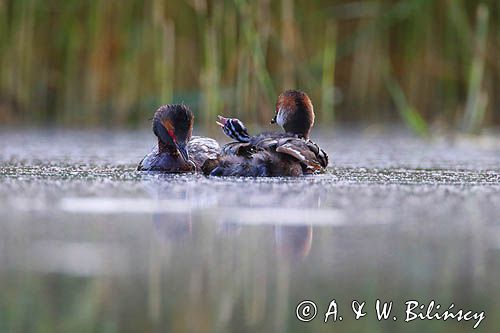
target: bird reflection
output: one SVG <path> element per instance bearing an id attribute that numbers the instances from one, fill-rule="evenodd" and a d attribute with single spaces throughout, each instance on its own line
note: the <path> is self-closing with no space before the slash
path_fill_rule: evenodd
<path id="1" fill-rule="evenodd" d="M 222 220 L 217 223 L 216 233 L 221 237 L 230 238 L 238 237 L 253 228 L 265 228 L 272 237 L 271 241 L 275 250 L 276 255 L 282 258 L 291 259 L 302 259 L 308 256 L 312 247 L 313 237 L 313 230 L 312 226 L 308 224 L 294 225 L 287 225 L 275 224 L 265 225 L 259 224 L 253 225 L 249 224 L 243 225 L 237 222 L 230 222 L 226 220 Z M 260 242 L 269 241 L 269 238 L 264 238 L 257 240 Z"/>
<path id="2" fill-rule="evenodd" d="M 217 237 L 232 239 L 237 239 L 253 229 L 258 228 L 267 232 L 270 237 L 260 237 L 257 242 L 268 243 L 278 257 L 295 260 L 306 258 L 311 250 L 313 238 L 313 230 L 312 225 L 302 221 L 300 214 L 291 213 L 286 207 L 280 208 L 269 208 L 263 207 L 260 214 L 255 214 L 254 209 L 247 206 L 233 205 L 221 207 L 221 202 L 228 203 L 228 198 L 222 193 L 214 192 L 212 188 L 196 186 L 197 184 L 184 180 L 193 180 L 170 176 L 166 179 L 160 178 L 161 182 L 150 182 L 146 188 L 158 207 L 152 214 L 152 222 L 155 233 L 161 242 L 174 243 L 187 238 L 195 233 L 200 233 L 193 229 L 201 230 L 201 234 L 212 233 Z M 173 186 L 172 182 L 179 182 L 178 186 Z M 312 198 L 317 201 L 320 206 L 319 198 Z"/>
<path id="3" fill-rule="evenodd" d="M 152 214 L 152 223 L 156 234 L 161 241 L 173 241 L 182 240 L 191 235 L 193 230 L 192 223 L 192 214 L 193 210 L 200 199 L 199 197 L 193 194 L 192 186 L 185 184 L 187 186 L 181 186 L 184 179 L 175 175 L 167 175 L 150 173 L 152 174 L 148 175 L 150 181 L 145 183 L 145 189 L 154 203 L 155 208 Z M 172 182 L 179 182 L 178 186 L 172 186 Z"/>
<path id="4" fill-rule="evenodd" d="M 153 221 L 154 227 L 156 231 L 162 239 L 167 240 L 179 240 L 187 238 L 192 232 L 192 219 L 190 213 L 153 213 Z"/>
<path id="5" fill-rule="evenodd" d="M 311 225 L 297 225 L 292 226 L 274 226 L 274 236 L 276 253 L 280 256 L 292 259 L 302 259 L 308 256 L 311 249 L 313 238 L 313 229 Z"/>

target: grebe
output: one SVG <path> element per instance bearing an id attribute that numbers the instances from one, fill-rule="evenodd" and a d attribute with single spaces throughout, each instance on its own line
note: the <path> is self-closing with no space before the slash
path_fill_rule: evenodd
<path id="1" fill-rule="evenodd" d="M 186 105 L 180 104 L 168 104 L 160 107 L 154 114 L 152 126 L 153 132 L 158 137 L 158 144 L 139 164 L 137 170 L 142 171 L 159 171 L 173 173 L 180 173 L 185 172 L 198 171 L 206 160 L 216 158 L 220 152 L 219 144 L 215 140 L 204 137 L 192 136 L 194 117 L 192 112 Z"/>
<path id="2" fill-rule="evenodd" d="M 309 139 L 310 132 L 313 125 L 315 116 L 311 100 L 305 93 L 295 90 L 287 90 L 279 96 L 276 105 L 276 114 L 270 123 L 277 123 L 285 129 L 286 133 L 265 133 L 255 136 L 250 136 L 245 126 L 239 119 L 219 117 L 217 122 L 227 136 L 237 141 L 227 144 L 222 148 L 221 155 L 215 160 L 209 159 L 202 168 L 204 173 L 216 176 L 250 176 L 254 177 L 267 176 L 298 176 L 320 172 L 324 172 L 328 164 L 328 155 L 316 144 Z"/>

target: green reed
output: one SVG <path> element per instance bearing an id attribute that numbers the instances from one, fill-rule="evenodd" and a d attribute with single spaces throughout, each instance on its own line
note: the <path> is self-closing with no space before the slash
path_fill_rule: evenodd
<path id="1" fill-rule="evenodd" d="M 238 116 L 251 123 L 265 124 L 272 114 L 277 95 L 284 89 L 297 88 L 307 91 L 315 104 L 318 121 L 326 125 L 334 121 L 391 122 L 401 120 L 419 133 L 430 124 L 437 123 L 471 132 L 500 123 L 498 87 L 500 83 L 500 4 L 496 1 L 432 0 L 317 1 L 309 2 L 293 0 L 144 1 L 92 0 L 88 1 L 26 0 L 0 0 L 0 122 L 5 123 L 44 123 L 73 126 L 105 126 L 144 125 L 156 107 L 162 103 L 181 102 L 191 105 L 200 123 L 212 127 L 215 115 L 221 113 Z"/>
<path id="2" fill-rule="evenodd" d="M 486 42 L 488 27 L 489 12 L 487 7 L 483 4 L 478 7 L 477 14 L 477 27 L 474 35 L 475 41 L 475 47 L 473 53 L 473 57 L 469 76 L 467 102 L 466 104 L 464 118 L 464 129 L 468 131 L 475 131 L 479 130 L 482 124 L 485 112 L 488 94 L 484 92 L 482 88 L 484 77 Z"/>

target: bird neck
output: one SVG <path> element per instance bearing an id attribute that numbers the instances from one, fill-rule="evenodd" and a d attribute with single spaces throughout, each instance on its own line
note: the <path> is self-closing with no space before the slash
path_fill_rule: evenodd
<path id="1" fill-rule="evenodd" d="M 312 126 L 314 122 L 314 113 L 307 109 L 305 105 L 296 105 L 295 108 L 283 108 L 278 116 L 278 124 L 280 124 L 286 132 L 308 139 Z"/>
<path id="2" fill-rule="evenodd" d="M 286 123 L 283 127 L 286 132 L 289 133 L 293 134 L 297 136 L 305 139 L 309 139 L 309 136 L 311 128 L 310 124 L 308 122 L 298 121 L 293 121 Z"/>
<path id="3" fill-rule="evenodd" d="M 158 152 L 161 153 L 167 153 L 173 155 L 178 155 L 178 152 L 176 147 L 170 144 L 167 144 L 162 141 L 163 140 L 158 139 Z"/>

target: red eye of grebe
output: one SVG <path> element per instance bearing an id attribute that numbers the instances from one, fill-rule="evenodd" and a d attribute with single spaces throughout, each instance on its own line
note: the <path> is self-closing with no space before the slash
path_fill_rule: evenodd
<path id="1" fill-rule="evenodd" d="M 167 129 L 167 131 L 169 135 L 172 139 L 175 144 L 177 142 L 176 137 L 173 130 L 171 129 Z"/>

